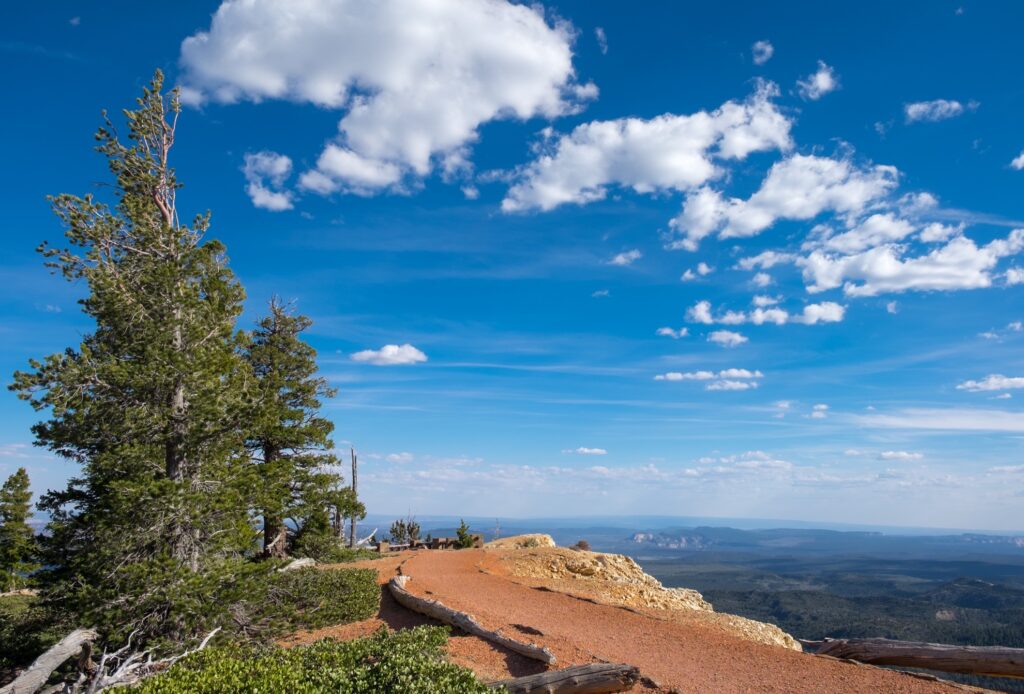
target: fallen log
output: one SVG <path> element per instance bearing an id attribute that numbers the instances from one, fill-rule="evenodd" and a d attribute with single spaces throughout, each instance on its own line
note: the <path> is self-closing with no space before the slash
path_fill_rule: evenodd
<path id="1" fill-rule="evenodd" d="M 37 658 L 17 679 L 0 689 L 0 694 L 34 694 L 45 684 L 51 673 L 67 660 L 78 655 L 82 651 L 83 647 L 89 644 L 97 638 L 97 633 L 89 629 L 77 629 L 66 636 L 56 644 Z"/>
<path id="2" fill-rule="evenodd" d="M 1014 677 L 1024 677 L 1024 648 L 959 646 L 919 642 L 900 641 L 880 638 L 863 639 L 825 639 L 817 649 L 816 654 L 877 665 L 887 665 L 920 668 L 945 672 Z"/>
<path id="3" fill-rule="evenodd" d="M 454 610 L 437 601 L 416 596 L 406 590 L 405 585 L 411 577 L 407 575 L 393 577 L 388 584 L 390 592 L 398 603 L 409 609 L 460 629 L 465 632 L 495 643 L 517 653 L 550 665 L 556 662 L 554 654 L 547 648 L 518 641 L 503 635 L 498 631 L 491 631 L 480 625 L 472 615 Z"/>
<path id="4" fill-rule="evenodd" d="M 641 677 L 639 668 L 632 665 L 596 663 L 495 682 L 489 686 L 493 689 L 501 689 L 509 694 L 607 694 L 631 690 Z"/>

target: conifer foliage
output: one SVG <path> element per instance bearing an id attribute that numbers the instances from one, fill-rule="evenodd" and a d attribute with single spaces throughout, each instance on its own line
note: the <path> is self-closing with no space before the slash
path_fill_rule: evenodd
<path id="1" fill-rule="evenodd" d="M 20 468 L 9 477 L 0 489 L 0 592 L 26 587 L 29 581 L 29 574 L 39 567 L 34 562 L 36 551 L 34 534 L 27 521 L 31 514 L 31 492 L 29 488 L 30 480 L 25 468 Z"/>
<path id="2" fill-rule="evenodd" d="M 332 488 L 340 484 L 340 476 L 328 470 L 338 462 L 331 452 L 333 423 L 319 415 L 320 399 L 333 397 L 336 393 L 322 377 L 317 376 L 316 353 L 299 335 L 312 324 L 307 317 L 295 314 L 276 297 L 270 304 L 269 315 L 259 321 L 245 354 L 256 380 L 256 413 L 248 443 L 259 469 L 258 501 L 263 521 L 263 550 L 266 556 L 282 557 L 289 553 L 286 519 L 292 520 L 292 526 L 303 526 L 310 520 L 307 534 L 318 526 L 328 504 Z"/>
<path id="3" fill-rule="evenodd" d="M 210 213 L 197 215 L 189 225 L 180 222 L 176 195 L 181 186 L 169 162 L 180 108 L 177 90 L 165 94 L 159 70 L 133 109 L 123 112 L 128 127 L 123 139 L 107 117 L 95 137 L 116 183 L 111 204 L 89 196 L 57 195 L 50 202 L 65 229 L 66 245 L 39 247 L 50 268 L 87 289 L 80 306 L 96 327 L 76 346 L 30 363 L 31 369 L 16 373 L 12 389 L 47 417 L 33 428 L 38 443 L 79 466 L 65 489 L 46 493 L 39 504 L 52 518 L 42 543 L 44 602 L 69 614 L 75 623 L 99 627 L 109 638 L 183 642 L 216 624 L 231 622 L 230 589 L 259 568 L 248 564 L 259 551 L 260 516 L 269 555 L 287 552 L 286 518 L 297 524 L 326 511 L 341 478 L 329 472 L 332 424 L 318 414 L 322 398 L 335 394 L 316 373 L 315 352 L 299 336 L 311 323 L 276 300 L 252 336 L 237 328 L 245 293 L 228 266 L 224 245 L 207 237 Z"/>

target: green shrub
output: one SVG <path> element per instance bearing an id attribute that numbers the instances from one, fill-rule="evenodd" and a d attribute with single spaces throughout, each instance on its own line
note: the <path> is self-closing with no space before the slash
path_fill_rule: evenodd
<path id="1" fill-rule="evenodd" d="M 156 649 L 157 653 L 180 652 L 183 646 L 189 646 L 217 627 L 222 629 L 216 641 L 235 639 L 265 641 L 300 628 L 316 628 L 366 619 L 377 612 L 380 596 L 376 572 L 368 569 L 343 569 L 328 571 L 312 568 L 279 573 L 282 561 L 252 561 L 230 560 L 202 574 L 168 567 L 162 572 L 152 571 L 132 577 L 130 586 L 138 586 L 145 575 L 152 575 L 148 592 L 126 588 L 124 598 L 103 594 L 90 603 L 91 587 L 83 586 L 69 592 L 66 602 L 80 623 L 92 625 L 99 630 L 104 645 L 116 648 L 124 644 L 134 630 L 132 641 Z M 64 594 L 47 595 L 49 604 L 59 604 Z M 138 618 L 139 613 L 148 615 L 143 621 Z"/>
<path id="2" fill-rule="evenodd" d="M 491 691 L 469 671 L 445 660 L 443 650 L 447 637 L 447 628 L 424 626 L 392 634 L 383 629 L 373 636 L 349 642 L 323 641 L 289 650 L 274 648 L 253 650 L 238 646 L 212 647 L 186 658 L 161 675 L 143 681 L 134 690 L 143 694 L 225 694 L 268 692 L 285 692 L 297 694 L 480 694 Z"/>
<path id="3" fill-rule="evenodd" d="M 8 678 L 5 674 L 12 674 L 14 668 L 28 665 L 34 658 L 60 639 L 64 634 L 59 623 L 54 623 L 48 613 L 41 608 L 37 597 L 25 595 L 0 596 L 0 687 Z"/>
<path id="4" fill-rule="evenodd" d="M 296 552 L 296 557 L 310 557 L 321 563 L 329 564 L 338 563 L 348 563 L 356 561 L 378 559 L 382 556 L 375 551 L 361 548 L 354 549 L 353 548 L 336 546 L 330 547 L 324 547 L 315 552 L 311 551 L 301 552 Z"/>

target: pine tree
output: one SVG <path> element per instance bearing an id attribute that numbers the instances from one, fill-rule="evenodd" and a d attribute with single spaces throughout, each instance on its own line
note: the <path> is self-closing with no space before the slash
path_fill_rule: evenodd
<path id="1" fill-rule="evenodd" d="M 64 226 L 67 248 L 40 247 L 49 267 L 89 289 L 81 305 L 96 327 L 78 346 L 31 363 L 31 371 L 16 373 L 12 389 L 51 418 L 33 427 L 38 442 L 81 467 L 64 490 L 45 494 L 39 506 L 53 518 L 45 547 L 53 593 L 85 619 L 184 638 L 189 624 L 174 615 L 177 595 L 194 601 L 197 579 L 212 579 L 218 562 L 250 550 L 256 538 L 247 514 L 251 504 L 250 469 L 244 447 L 244 428 L 251 405 L 248 389 L 252 375 L 240 352 L 246 338 L 235 329 L 245 292 L 228 268 L 223 244 L 203 238 L 209 226 L 209 213 L 198 215 L 189 227 L 179 221 L 175 195 L 181 186 L 168 161 L 180 108 L 177 93 L 161 94 L 163 75 L 158 71 L 133 110 L 125 110 L 128 143 L 122 142 L 108 117 L 95 136 L 116 182 L 113 207 L 88 195 L 51 197 L 52 208 Z"/>
<path id="2" fill-rule="evenodd" d="M 326 380 L 317 376 L 316 351 L 301 339 L 301 335 L 312 323 L 309 318 L 295 314 L 276 298 L 270 302 L 269 315 L 260 320 L 246 352 L 246 357 L 257 380 L 257 416 L 247 443 L 258 463 L 260 481 L 258 502 L 263 518 L 263 549 L 266 556 L 285 556 L 288 552 L 286 518 L 296 526 L 312 520 L 308 534 L 319 522 L 327 507 L 332 486 L 340 482 L 340 477 L 327 470 L 338 462 L 331 452 L 333 424 L 319 415 L 321 399 L 333 397 L 337 392 L 328 387 Z M 325 533 L 330 528 L 323 522 Z"/>
<path id="3" fill-rule="evenodd" d="M 20 468 L 9 477 L 0 490 L 0 590 L 12 590 L 24 587 L 28 584 L 28 574 L 39 568 L 33 561 L 36 551 L 34 534 L 27 521 L 31 513 L 31 493 L 29 489 L 29 477 L 25 468 Z"/>

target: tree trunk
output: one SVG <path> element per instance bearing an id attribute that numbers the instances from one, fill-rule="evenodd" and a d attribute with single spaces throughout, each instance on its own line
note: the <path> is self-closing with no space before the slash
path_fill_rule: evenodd
<path id="1" fill-rule="evenodd" d="M 405 584 L 411 578 L 405 574 L 391 579 L 388 585 L 390 591 L 398 603 L 409 609 L 460 629 L 465 632 L 497 644 L 527 657 L 550 665 L 556 663 L 556 656 L 548 649 L 537 645 L 524 643 L 508 637 L 497 631 L 488 630 L 478 623 L 472 615 L 454 610 L 437 601 L 415 596 L 405 589 Z"/>
<path id="2" fill-rule="evenodd" d="M 287 529 L 281 518 L 273 515 L 264 515 L 263 526 L 263 550 L 264 556 L 272 558 L 284 558 L 288 556 L 287 551 Z"/>
<path id="3" fill-rule="evenodd" d="M 493 689 L 501 689 L 509 694 L 607 694 L 631 690 L 640 679 L 640 670 L 635 665 L 596 663 L 496 682 L 489 685 Z"/>
<path id="4" fill-rule="evenodd" d="M 263 554 L 268 557 L 282 558 L 287 556 L 287 544 L 286 527 L 281 516 L 265 510 L 263 516 Z M 263 469 L 266 489 L 276 489 L 272 468 L 280 453 L 277 447 L 265 442 L 263 446 Z"/>
<path id="5" fill-rule="evenodd" d="M 827 639 L 818 647 L 816 654 L 857 661 L 868 664 L 902 666 L 958 673 L 1014 677 L 1024 677 L 1024 649 L 1001 647 L 987 647 L 957 646 L 918 642 L 900 641 L 878 638 L 865 639 Z"/>
<path id="6" fill-rule="evenodd" d="M 11 683 L 4 687 L 0 688 L 0 694 L 32 694 L 40 689 L 47 681 L 51 673 L 67 660 L 79 654 L 85 646 L 97 638 L 96 632 L 88 629 L 79 629 L 70 633 L 59 642 L 37 658 L 27 670 Z"/>

